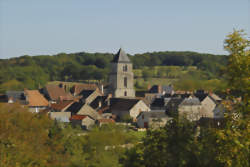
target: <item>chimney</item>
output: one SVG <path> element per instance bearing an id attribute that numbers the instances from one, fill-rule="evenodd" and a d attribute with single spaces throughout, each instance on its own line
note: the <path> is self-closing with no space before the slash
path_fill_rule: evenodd
<path id="1" fill-rule="evenodd" d="M 101 86 L 101 93 L 104 94 L 104 87 L 102 83 Z"/>
<path id="2" fill-rule="evenodd" d="M 101 108 L 102 104 L 100 100 L 98 103 L 98 107 Z"/>
<path id="3" fill-rule="evenodd" d="M 108 94 L 107 99 L 107 105 L 110 106 L 110 99 L 112 98 L 112 94 Z"/>
<path id="4" fill-rule="evenodd" d="M 150 90 L 151 86 L 152 85 L 148 84 L 147 89 Z"/>
<path id="5" fill-rule="evenodd" d="M 157 91 L 158 93 L 162 93 L 162 87 L 163 86 L 159 85 L 157 87 L 158 90 Z"/>

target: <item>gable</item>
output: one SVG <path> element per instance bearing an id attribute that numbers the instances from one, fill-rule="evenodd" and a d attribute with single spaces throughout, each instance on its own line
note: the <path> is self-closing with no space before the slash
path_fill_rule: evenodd
<path id="1" fill-rule="evenodd" d="M 81 108 L 76 114 L 79 115 L 86 115 L 94 119 L 98 119 L 99 115 L 94 109 L 87 104 L 84 104 Z"/>

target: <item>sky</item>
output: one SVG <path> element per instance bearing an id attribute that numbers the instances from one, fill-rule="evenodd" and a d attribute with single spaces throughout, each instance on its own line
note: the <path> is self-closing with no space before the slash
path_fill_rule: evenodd
<path id="1" fill-rule="evenodd" d="M 144 0 L 0 0 L 0 58 L 4 59 L 14 57 L 25 55 L 49 55 L 61 53 L 90 52 L 105 52 L 116 53 L 121 46 L 127 53 L 132 54 L 157 51 L 193 51 L 205 53 L 220 54 L 227 54 L 223 48 L 223 43 L 226 36 L 235 29 L 244 29 L 250 38 L 250 0 Z"/>

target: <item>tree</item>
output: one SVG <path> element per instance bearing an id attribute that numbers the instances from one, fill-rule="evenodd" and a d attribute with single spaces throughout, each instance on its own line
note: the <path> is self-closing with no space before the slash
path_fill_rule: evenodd
<path id="1" fill-rule="evenodd" d="M 228 35 L 225 41 L 225 46 L 224 44 L 225 50 L 226 50 L 230 53 L 228 63 L 226 70 L 226 71 L 228 78 L 228 82 L 230 86 L 230 89 L 239 91 L 244 94 L 242 95 L 245 96 L 250 97 L 249 93 L 250 91 L 250 41 L 243 37 L 246 35 L 243 30 L 237 31 L 235 29 L 233 33 Z"/>
<path id="2" fill-rule="evenodd" d="M 228 166 L 237 166 L 241 167 L 246 166 L 250 166 L 250 94 L 249 96 L 250 88 L 250 47 L 250 41 L 244 38 L 244 34 L 242 30 L 238 31 L 234 30 L 234 32 L 228 35 L 225 41 L 225 49 L 230 53 L 227 67 L 226 72 L 228 77 L 228 81 L 229 89 L 236 91 L 239 91 L 239 94 L 243 100 L 237 102 L 237 101 L 231 94 L 230 97 L 233 102 L 225 104 L 227 111 L 226 119 L 227 123 L 225 129 L 219 130 L 214 133 L 215 137 L 218 144 L 217 151 L 217 159 L 221 162 Z"/>

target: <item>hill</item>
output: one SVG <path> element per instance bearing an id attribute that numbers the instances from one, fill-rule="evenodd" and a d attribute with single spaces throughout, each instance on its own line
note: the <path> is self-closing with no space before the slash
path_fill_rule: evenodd
<path id="1" fill-rule="evenodd" d="M 62 81 L 74 81 L 95 80 L 105 82 L 107 81 L 110 63 L 114 55 L 110 53 L 91 53 L 82 52 L 78 53 L 74 53 L 68 54 L 62 53 L 55 55 L 23 56 L 15 58 L 5 59 L 0 59 L 0 92 L 3 92 L 8 89 L 19 90 L 24 88 L 35 89 L 44 85 L 49 81 L 53 81 L 57 80 Z M 144 83 L 138 83 L 141 87 L 145 87 L 146 80 L 152 78 L 177 79 L 191 77 L 191 79 L 214 79 L 218 78 L 220 74 L 220 70 L 224 67 L 227 62 L 227 56 L 223 55 L 219 55 L 205 54 L 193 52 L 170 52 L 158 52 L 129 55 L 135 70 L 135 76 L 139 81 L 143 78 Z"/>

